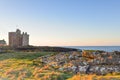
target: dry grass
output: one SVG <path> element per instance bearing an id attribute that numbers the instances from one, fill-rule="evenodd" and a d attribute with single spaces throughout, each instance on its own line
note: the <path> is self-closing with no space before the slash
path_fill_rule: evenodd
<path id="1" fill-rule="evenodd" d="M 41 67 L 33 64 L 33 60 L 37 58 L 38 57 L 49 54 L 53 54 L 49 52 L 40 52 L 38 53 L 8 53 L 0 54 L 0 80 L 49 80 L 47 79 L 52 80 L 56 80 L 54 79 L 58 80 L 57 79 L 60 75 L 60 73 L 56 71 L 56 72 L 50 67 L 47 65 L 45 65 Z"/>
<path id="2" fill-rule="evenodd" d="M 85 75 L 77 74 L 79 75 L 75 75 L 71 78 L 67 79 L 68 80 L 120 80 L 120 75 L 113 75 L 115 76 L 111 75 L 102 76 L 92 75 Z"/>
<path id="3" fill-rule="evenodd" d="M 67 80 L 65 79 L 70 80 L 120 80 L 120 75 L 110 75 L 104 76 L 88 75 L 74 75 L 72 78 L 72 75 L 68 73 L 64 73 L 54 70 L 55 69 L 49 66 L 50 65 L 45 65 L 41 66 L 35 65 L 33 64 L 33 60 L 41 56 L 43 56 L 49 54 L 53 54 L 49 52 L 50 53 L 42 52 L 36 53 L 32 53 L 28 52 L 30 53 L 8 53 L 0 54 L 0 80 Z"/>

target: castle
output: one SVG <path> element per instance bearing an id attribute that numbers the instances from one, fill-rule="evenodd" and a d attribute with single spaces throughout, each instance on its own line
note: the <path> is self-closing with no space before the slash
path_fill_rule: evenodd
<path id="1" fill-rule="evenodd" d="M 16 32 L 9 32 L 9 46 L 11 47 L 15 47 L 28 46 L 29 44 L 29 36 L 26 31 L 24 34 L 24 31 L 21 35 L 21 31 L 18 29 L 17 28 Z"/>

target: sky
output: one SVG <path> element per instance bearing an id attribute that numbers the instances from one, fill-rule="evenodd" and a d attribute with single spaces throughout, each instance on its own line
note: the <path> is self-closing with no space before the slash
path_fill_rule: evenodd
<path id="1" fill-rule="evenodd" d="M 120 0 L 0 0 L 0 39 L 4 39 L 8 42 L 8 32 L 15 31 L 17 30 L 15 29 L 19 29 L 23 32 L 27 32 L 30 36 L 30 45 L 47 46 L 120 46 Z"/>

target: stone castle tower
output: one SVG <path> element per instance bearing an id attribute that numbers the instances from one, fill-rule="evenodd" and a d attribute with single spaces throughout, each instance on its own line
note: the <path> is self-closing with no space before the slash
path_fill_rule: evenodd
<path id="1" fill-rule="evenodd" d="M 27 46 L 29 45 L 29 35 L 28 34 L 23 32 L 23 34 L 20 33 L 22 32 L 18 29 L 17 28 L 16 32 L 9 32 L 9 46 L 14 47 Z"/>
<path id="2" fill-rule="evenodd" d="M 29 45 L 29 35 L 28 34 L 23 32 L 22 37 L 22 46 L 26 46 Z"/>

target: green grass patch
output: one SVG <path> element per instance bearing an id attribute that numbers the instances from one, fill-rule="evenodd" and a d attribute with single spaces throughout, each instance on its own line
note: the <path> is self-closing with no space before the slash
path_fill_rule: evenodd
<path id="1" fill-rule="evenodd" d="M 11 59 L 25 59 L 32 60 L 37 58 L 41 56 L 54 54 L 54 52 L 15 52 L 13 53 L 4 53 L 0 54 L 0 60 Z"/>

